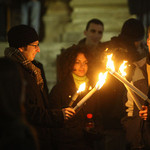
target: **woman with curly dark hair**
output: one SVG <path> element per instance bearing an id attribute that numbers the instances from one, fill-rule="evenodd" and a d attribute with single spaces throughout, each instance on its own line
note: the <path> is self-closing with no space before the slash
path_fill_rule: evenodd
<path id="1" fill-rule="evenodd" d="M 73 71 L 73 67 L 75 63 L 76 59 L 77 56 L 80 51 L 82 53 L 86 56 L 84 57 L 88 57 L 87 48 L 89 47 L 84 46 L 80 46 L 74 45 L 66 49 L 62 49 L 62 52 L 60 56 L 59 55 L 58 65 L 57 63 L 58 75 L 58 80 L 61 81 L 68 75 Z"/>
<path id="2" fill-rule="evenodd" d="M 90 82 L 90 81 L 87 75 L 88 72 L 89 62 L 91 62 L 91 57 L 88 52 L 88 50 L 86 46 L 80 46 L 74 45 L 65 50 L 64 48 L 64 50 L 60 56 L 58 65 L 59 79 L 60 83 L 56 84 L 52 89 L 49 95 L 50 105 L 52 109 L 62 108 L 68 106 L 70 102 L 72 97 L 82 83 L 86 82 L 86 87 L 84 91 L 80 93 L 78 97 L 71 107 L 73 107 L 89 92 Z M 84 105 L 75 115 L 74 117 L 70 119 L 65 123 L 63 128 L 56 129 L 52 129 L 52 142 L 55 150 L 69 150 L 71 149 L 74 150 L 78 149 L 79 150 L 93 150 L 94 146 L 93 142 L 95 137 L 99 138 L 101 132 L 101 115 L 99 107 L 100 105 L 96 95 L 97 91 L 96 93 L 91 96 L 91 97 Z M 87 131 L 85 128 L 86 121 L 86 117 L 88 113 L 92 113 L 95 125 L 95 130 L 92 132 Z"/>

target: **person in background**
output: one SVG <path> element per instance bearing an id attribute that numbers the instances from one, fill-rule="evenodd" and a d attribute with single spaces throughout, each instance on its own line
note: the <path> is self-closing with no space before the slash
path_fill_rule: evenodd
<path id="1" fill-rule="evenodd" d="M 40 23 L 41 8 L 41 4 L 40 0 L 21 0 L 21 24 L 29 25 L 35 29 L 38 35 L 39 35 Z"/>
<path id="2" fill-rule="evenodd" d="M 6 41 L 6 36 L 7 38 L 6 34 L 7 26 L 7 22 L 6 18 L 7 14 L 6 15 L 7 6 L 10 2 L 9 1 L 1 0 L 0 1 L 0 16 L 1 20 L 0 25 L 1 26 L 0 31 L 0 41 Z"/>
<path id="3" fill-rule="evenodd" d="M 130 94 L 127 91 L 127 94 L 125 98 L 126 114 L 126 115 L 122 120 L 122 124 L 123 124 L 126 131 L 126 135 L 128 147 L 126 148 L 133 150 L 149 150 L 150 148 L 150 124 L 148 114 L 149 104 L 148 102 L 143 100 L 142 98 L 137 95 L 136 96 L 139 102 L 143 105 L 141 110 L 140 111 L 134 102 Z M 149 93 L 150 79 L 150 71 L 149 67 L 150 63 L 150 41 L 149 43 L 150 37 L 150 26 L 148 29 L 148 36 L 147 43 L 149 50 L 149 54 L 144 58 L 136 62 L 134 62 L 135 67 L 132 78 L 132 83 L 141 91 L 149 97 L 150 97 Z"/>
<path id="4" fill-rule="evenodd" d="M 39 145 L 40 143 L 40 149 L 43 150 L 51 149 L 50 136 L 50 132 L 49 128 L 52 127 L 59 127 L 63 126 L 64 121 L 67 120 L 75 114 L 74 110 L 70 108 L 66 108 L 51 110 L 49 105 L 48 98 L 48 91 L 46 87 L 46 80 L 45 80 L 43 68 L 39 68 L 39 66 L 42 67 L 42 63 L 35 61 L 33 62 L 35 56 L 39 51 L 40 53 L 39 42 L 39 37 L 35 29 L 27 25 L 18 25 L 13 27 L 7 32 L 9 47 L 6 48 L 4 52 L 5 57 L 9 58 L 17 62 L 22 72 L 23 76 L 27 83 L 25 95 L 25 102 L 24 104 L 25 108 L 25 112 L 27 120 L 35 127 L 38 135 Z"/>
<path id="5" fill-rule="evenodd" d="M 102 21 L 98 19 L 94 19 L 96 18 L 89 20 L 86 26 L 86 28 L 84 32 L 85 38 L 81 40 L 80 40 L 78 44 L 81 45 L 85 45 L 83 44 L 94 47 L 96 46 L 99 46 L 101 44 L 101 40 L 103 35 L 104 29 L 104 25 Z"/>
<path id="6" fill-rule="evenodd" d="M 59 63 L 59 80 L 60 82 L 53 87 L 49 95 L 49 97 L 50 105 L 51 109 L 61 109 L 65 107 L 68 107 L 71 100 L 73 96 L 77 91 L 82 83 L 86 83 L 86 87 L 84 91 L 80 93 L 78 97 L 71 107 L 75 107 L 78 102 L 89 92 L 90 82 L 88 78 L 88 70 L 91 68 L 88 68 L 90 62 L 89 62 L 88 47 L 86 46 L 73 45 L 65 50 L 60 56 Z M 76 110 L 76 115 L 65 123 L 63 127 L 63 128 L 52 129 L 53 134 L 52 135 L 54 149 L 61 150 L 68 150 L 72 149 L 73 150 L 92 150 L 97 146 L 95 141 L 95 143 L 94 144 L 94 139 L 100 139 L 102 136 L 101 119 L 101 115 L 99 107 L 100 105 L 100 101 L 98 100 L 96 96 L 97 91 L 82 107 L 81 105 L 80 111 Z M 86 121 L 86 117 L 89 112 L 93 115 L 93 119 L 95 124 L 95 129 L 92 130 L 94 131 L 88 131 L 85 127 Z"/>
<path id="7" fill-rule="evenodd" d="M 10 59 L 0 57 L 0 116 L 1 120 L 0 127 L 0 149 L 3 150 L 14 150 L 18 149 L 25 150 L 38 150 L 39 146 L 38 148 L 37 136 L 35 131 L 32 126 L 28 124 L 25 117 L 24 107 L 25 95 L 25 91 L 26 81 L 24 80 L 23 79 L 17 63 Z"/>
<path id="8" fill-rule="evenodd" d="M 145 49 L 141 52 L 138 51 L 138 49 L 141 44 L 144 37 L 145 33 L 144 27 L 141 21 L 137 19 L 131 18 L 127 20 L 126 20 L 123 25 L 121 31 L 119 35 L 117 36 L 112 37 L 110 41 L 105 42 L 103 46 L 105 47 L 103 48 L 108 48 L 108 51 L 112 51 L 115 55 L 116 52 L 116 56 L 117 58 L 119 54 L 120 56 L 121 58 L 119 59 L 125 59 L 129 61 L 129 63 L 131 63 L 135 61 L 137 61 L 146 56 L 148 52 L 148 49 Z M 121 52 L 122 54 L 121 56 L 120 54 Z"/>
<path id="9" fill-rule="evenodd" d="M 150 24 L 150 1 L 148 0 L 142 0 L 144 1 L 138 0 L 128 0 L 128 5 L 130 14 L 132 15 L 136 15 L 136 18 L 142 21 L 143 24 L 146 30 L 147 33 L 147 30 Z"/>

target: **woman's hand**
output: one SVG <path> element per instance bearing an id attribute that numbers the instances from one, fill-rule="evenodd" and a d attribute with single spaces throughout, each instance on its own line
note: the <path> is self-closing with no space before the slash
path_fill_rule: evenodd
<path id="1" fill-rule="evenodd" d="M 72 118 L 75 113 L 76 112 L 72 109 L 74 108 L 67 107 L 69 108 L 63 108 L 62 110 L 64 118 L 64 120 L 69 120 L 67 119 Z"/>

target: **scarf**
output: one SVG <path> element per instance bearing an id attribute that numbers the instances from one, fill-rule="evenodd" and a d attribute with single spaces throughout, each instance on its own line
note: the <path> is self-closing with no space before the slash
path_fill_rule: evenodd
<path id="1" fill-rule="evenodd" d="M 10 48 L 6 48 L 4 52 L 4 55 L 9 58 L 10 58 L 15 61 L 21 63 L 31 74 L 36 80 L 36 82 L 38 86 L 40 89 L 41 90 L 43 91 L 44 84 L 43 79 L 41 75 L 41 70 L 37 67 L 30 61 L 26 59 L 26 58 L 19 50 L 15 48 L 9 47 Z"/>
<path id="2" fill-rule="evenodd" d="M 83 83 L 85 82 L 87 86 L 89 80 L 86 75 L 82 77 L 80 77 L 76 75 L 73 73 L 72 74 L 75 84 L 76 88 L 79 89 L 79 86 Z"/>

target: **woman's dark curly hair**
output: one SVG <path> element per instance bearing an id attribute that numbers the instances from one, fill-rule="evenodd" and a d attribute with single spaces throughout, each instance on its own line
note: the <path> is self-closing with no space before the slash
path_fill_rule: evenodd
<path id="1" fill-rule="evenodd" d="M 85 45 L 72 45 L 72 46 L 66 49 L 62 49 L 62 51 L 59 57 L 58 56 L 57 65 L 57 73 L 58 81 L 62 81 L 65 77 L 73 71 L 74 63 L 75 65 L 76 58 L 79 53 L 83 53 L 87 60 L 88 60 L 88 64 L 90 62 L 90 58 L 88 53 L 88 49 L 90 49 Z"/>

